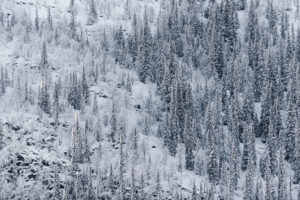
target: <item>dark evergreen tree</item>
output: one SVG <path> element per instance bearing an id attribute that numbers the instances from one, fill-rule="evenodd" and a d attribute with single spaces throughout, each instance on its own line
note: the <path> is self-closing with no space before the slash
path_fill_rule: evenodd
<path id="1" fill-rule="evenodd" d="M 68 102 L 72 105 L 74 109 L 79 110 L 80 110 L 81 106 L 81 99 L 80 84 L 78 82 L 76 73 L 74 72 L 75 73 L 71 74 L 71 81 L 68 96 Z"/>
<path id="2" fill-rule="evenodd" d="M 285 177 L 286 177 L 285 169 L 284 155 L 283 148 L 280 148 L 279 161 L 278 179 L 278 196 L 277 194 L 278 200 L 283 200 L 287 199 L 287 188 L 286 181 Z"/>
<path id="3" fill-rule="evenodd" d="M 121 65 L 125 65 L 125 57 L 126 57 L 125 53 L 125 49 L 126 47 L 124 34 L 122 26 L 120 26 L 120 27 L 116 32 L 114 36 L 114 51 L 115 61 L 121 64 Z"/>
<path id="4" fill-rule="evenodd" d="M 220 79 L 222 78 L 225 66 L 224 62 L 223 47 L 221 33 L 220 34 L 219 20 L 220 16 L 218 15 L 219 11 L 217 7 L 214 11 L 214 14 L 211 20 L 211 35 L 209 39 L 209 61 L 211 68 L 212 71 L 213 69 L 216 73 L 218 78 Z"/>
<path id="5" fill-rule="evenodd" d="M 238 5 L 238 9 L 241 10 L 245 10 L 246 9 L 247 1 L 248 0 L 238 0 L 237 5 Z"/>
<path id="6" fill-rule="evenodd" d="M 170 133 L 168 143 L 168 145 L 169 151 L 172 156 L 175 156 L 177 152 L 178 136 L 179 126 L 177 108 L 178 107 L 177 102 L 176 88 L 173 84 L 172 91 L 171 96 L 172 96 L 171 100 L 170 113 L 170 120 L 169 124 L 170 128 L 169 127 Z"/>
<path id="7" fill-rule="evenodd" d="M 144 188 L 145 190 L 145 184 L 144 179 L 143 172 L 141 173 L 140 184 L 140 188 L 139 195 L 140 193 L 139 198 L 142 200 L 146 200 L 146 196 L 145 192 Z"/>
<path id="8" fill-rule="evenodd" d="M 49 67 L 48 58 L 47 54 L 46 43 L 44 39 L 43 38 L 42 45 L 41 59 L 40 62 L 40 69 L 42 70 L 42 74 L 45 75 L 46 72 L 45 72 Z"/>
<path id="9" fill-rule="evenodd" d="M 270 124 L 269 131 L 267 140 L 267 144 L 268 148 L 267 148 L 269 151 L 267 156 L 270 161 L 270 169 L 272 174 L 276 174 L 277 172 L 278 165 L 277 158 L 277 149 L 278 149 L 274 125 L 272 120 Z"/>
<path id="10" fill-rule="evenodd" d="M 60 90 L 59 83 L 57 82 L 55 82 L 54 90 L 53 95 L 53 109 L 54 121 L 56 128 L 59 124 L 59 120 L 60 106 L 59 102 Z"/>
<path id="11" fill-rule="evenodd" d="M 54 171 L 54 181 L 53 186 L 54 184 L 53 193 L 53 199 L 61 199 L 62 197 L 60 190 L 59 175 L 58 168 L 55 164 Z"/>
<path id="12" fill-rule="evenodd" d="M 43 82 L 39 88 L 40 93 L 39 96 L 39 102 L 38 104 L 41 110 L 47 114 L 50 114 L 51 113 L 50 104 L 50 99 L 48 91 L 48 87 L 45 81 L 43 81 Z"/>
<path id="13" fill-rule="evenodd" d="M 256 11 L 255 13 L 255 8 L 253 0 L 251 0 L 250 7 L 249 6 L 248 21 L 248 25 L 247 29 L 249 38 L 248 37 L 249 44 L 253 44 L 257 38 L 257 33 L 256 35 L 258 22 Z"/>
<path id="14" fill-rule="evenodd" d="M 85 124 L 85 126 L 83 138 L 83 156 L 84 162 L 88 162 L 89 164 L 90 160 L 91 162 L 90 157 L 91 154 L 88 140 L 89 131 L 89 128 L 88 121 L 86 121 Z"/>
<path id="15" fill-rule="evenodd" d="M 75 120 L 75 124 L 73 129 L 72 130 L 72 163 L 74 164 L 81 163 L 83 162 L 82 145 L 82 138 L 79 123 L 77 115 L 76 114 Z"/>
<path id="16" fill-rule="evenodd" d="M 117 120 L 117 113 L 115 100 L 113 100 L 112 106 L 111 117 L 110 122 L 111 128 L 110 132 L 111 130 L 110 137 L 112 142 L 114 143 L 115 141 L 115 137 L 117 133 L 118 129 Z"/>
<path id="17" fill-rule="evenodd" d="M 299 68 L 294 59 L 294 63 L 290 66 L 288 90 L 287 98 L 288 98 L 287 116 L 286 127 L 285 147 L 285 151 L 286 153 L 285 158 L 290 162 L 294 161 L 293 160 L 293 156 L 295 147 L 295 129 L 296 109 L 296 77 L 295 73 L 297 67 L 297 72 L 299 72 L 298 70 Z"/>
<path id="18" fill-rule="evenodd" d="M 208 135 L 208 145 L 209 143 L 208 150 L 208 159 L 207 168 L 207 172 L 209 179 L 210 182 L 214 184 L 217 184 L 219 180 L 219 174 L 218 158 L 217 151 L 215 146 L 214 135 L 210 135 L 209 137 Z"/>
<path id="19" fill-rule="evenodd" d="M 39 31 L 40 26 L 39 21 L 38 9 L 36 7 L 35 14 L 35 27 L 36 31 Z"/>
<path id="20" fill-rule="evenodd" d="M 139 47 L 139 59 L 138 74 L 141 82 L 145 83 L 147 79 L 152 80 L 151 74 L 152 64 L 151 58 L 152 54 L 151 50 L 152 46 L 152 37 L 149 25 L 147 13 L 145 10 L 143 24 L 143 28 L 141 32 L 141 35 Z"/>
<path id="21" fill-rule="evenodd" d="M 138 58 L 139 42 L 139 34 L 138 29 L 137 18 L 136 13 L 134 13 L 133 18 L 132 24 L 133 36 L 132 34 L 131 39 L 129 47 L 130 52 L 132 57 L 132 61 L 135 66 Z"/>
<path id="22" fill-rule="evenodd" d="M 193 151 L 194 147 L 194 128 L 191 121 L 192 121 L 191 116 L 190 116 L 187 114 L 186 113 L 185 122 L 184 132 L 185 138 L 185 153 L 186 163 L 185 165 L 187 170 L 193 171 L 194 169 L 194 155 Z"/>
<path id="23" fill-rule="evenodd" d="M 230 46 L 231 50 L 233 50 L 237 37 L 235 22 L 234 18 L 235 16 L 235 9 L 234 2 L 231 0 L 226 0 L 224 4 L 223 15 L 223 35 L 225 42 L 227 42 Z"/>
<path id="24" fill-rule="evenodd" d="M 98 18 L 95 4 L 94 0 L 89 0 L 89 6 L 88 21 L 88 25 L 91 25 L 97 22 L 97 18 Z"/>
<path id="25" fill-rule="evenodd" d="M 126 172 L 125 165 L 125 160 L 124 156 L 123 145 L 122 136 L 120 136 L 120 140 L 119 143 L 120 147 L 119 154 L 119 191 L 119 199 L 121 200 L 125 200 L 125 189 L 126 187 L 124 178 Z"/>
<path id="26" fill-rule="evenodd" d="M 0 152 L 4 147 L 4 143 L 3 139 L 4 135 L 3 126 L 2 122 L 0 120 Z"/>
<path id="27" fill-rule="evenodd" d="M 71 17 L 69 25 L 70 34 L 72 39 L 77 40 L 77 32 L 76 17 L 75 12 L 72 8 L 71 13 Z"/>
<path id="28" fill-rule="evenodd" d="M 84 104 L 89 104 L 89 91 L 87 82 L 86 77 L 85 69 L 83 65 L 82 75 L 81 84 L 81 97 L 83 100 Z M 83 106 L 82 104 L 81 106 Z"/>
<path id="29" fill-rule="evenodd" d="M 253 163 L 252 159 L 249 159 L 248 161 L 246 175 L 245 186 L 243 199 L 246 200 L 254 200 L 254 176 L 253 167 Z"/>
<path id="30" fill-rule="evenodd" d="M 295 147 L 293 157 L 293 165 L 294 173 L 293 182 L 297 184 L 300 182 L 300 127 L 299 120 L 297 120 L 296 127 L 296 132 L 295 143 Z"/>
<path id="31" fill-rule="evenodd" d="M 53 25 L 51 13 L 51 9 L 49 5 L 48 9 L 48 13 L 47 18 L 49 28 L 52 32 L 53 28 Z"/>
<path id="32" fill-rule="evenodd" d="M 5 76 L 3 66 L 1 69 L 1 78 L 0 87 L 1 89 L 0 90 L 3 95 L 6 91 L 6 89 Z"/>
<path id="33" fill-rule="evenodd" d="M 197 191 L 196 186 L 194 181 L 194 184 L 192 192 L 192 200 L 197 200 Z"/>
<path id="34" fill-rule="evenodd" d="M 274 44 L 275 44 L 275 42 L 277 38 L 277 14 L 273 6 L 273 3 L 271 2 L 270 1 L 268 7 L 267 15 L 269 30 L 270 34 L 272 35 Z"/>
<path id="35" fill-rule="evenodd" d="M 153 195 L 155 200 L 161 200 L 161 187 L 160 178 L 160 174 L 161 173 L 157 172 L 156 181 L 155 190 Z"/>
<path id="36" fill-rule="evenodd" d="M 258 45 L 257 43 L 259 42 L 254 43 L 259 46 L 256 49 L 258 58 L 257 59 L 256 67 L 254 69 L 254 98 L 255 102 L 260 102 L 263 90 L 263 77 L 265 65 L 265 55 L 263 45 L 261 41 L 260 40 Z M 256 39 L 257 41 L 257 37 L 258 37 L 257 35 Z"/>

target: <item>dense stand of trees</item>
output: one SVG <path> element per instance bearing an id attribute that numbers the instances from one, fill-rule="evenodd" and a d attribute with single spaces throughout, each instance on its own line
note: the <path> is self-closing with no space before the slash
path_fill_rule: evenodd
<path id="1" fill-rule="evenodd" d="M 260 0 L 223 0 L 219 2 L 211 0 L 172 0 L 161 3 L 161 9 L 154 23 L 148 7 L 144 7 L 142 15 L 127 11 L 126 18 L 132 20 L 130 32 L 125 33 L 124 27 L 120 26 L 108 32 L 103 30 L 100 41 L 86 34 L 76 18 L 77 14 L 76 3 L 71 0 L 68 10 L 69 14 L 68 25 L 63 27 L 52 18 L 52 9 L 48 6 L 46 22 L 42 21 L 36 7 L 34 21 L 25 16 L 22 20 L 13 15 L 0 18 L 1 34 L 5 35 L 7 42 L 13 41 L 18 27 L 22 27 L 24 44 L 32 42 L 32 37 L 47 36 L 41 40 L 40 57 L 37 69 L 42 81 L 36 92 L 32 87 L 33 83 L 20 78 L 16 80 L 11 69 L 1 67 L 0 82 L 0 94 L 4 99 L 8 88 L 13 88 L 19 104 L 32 107 L 36 104 L 39 118 L 48 117 L 53 119 L 55 132 L 62 126 L 61 115 L 67 113 L 66 108 L 77 111 L 75 122 L 70 131 L 71 145 L 69 149 L 70 164 L 66 179 L 61 178 L 57 163 L 53 167 L 52 186 L 45 194 L 47 198 L 58 199 L 167 199 L 183 199 L 183 192 L 168 190 L 162 181 L 166 175 L 151 169 L 151 157 L 139 140 L 140 135 L 155 135 L 161 138 L 168 153 L 178 164 L 178 172 L 182 173 L 183 169 L 201 176 L 205 180 L 199 187 L 194 183 L 187 198 L 193 200 L 232 199 L 236 191 L 241 191 L 243 200 L 290 200 L 294 199 L 292 192 L 297 191 L 300 198 L 300 29 L 294 27 L 288 13 L 276 10 L 271 0 L 267 1 L 264 16 L 259 16 L 257 11 L 261 4 Z M 156 85 L 156 93 L 159 97 L 159 105 L 154 105 L 151 98 L 143 105 L 142 120 L 130 135 L 126 134 L 128 126 L 126 116 L 121 116 L 119 99 L 112 93 L 109 113 L 99 115 L 102 111 L 98 105 L 98 94 L 91 92 L 91 87 L 107 80 L 107 68 L 116 65 L 132 74 L 123 74 L 119 86 L 124 88 L 127 94 L 132 94 L 133 76 L 134 72 L 142 84 Z M 56 65 L 48 54 L 49 47 L 74 48 L 78 52 L 78 57 L 90 56 L 92 61 L 64 74 L 64 84 L 59 76 L 53 84 L 51 74 L 56 72 Z M 97 153 L 97 159 L 101 160 L 105 153 L 102 149 L 102 143 L 105 139 L 118 153 L 118 166 L 110 165 L 109 169 L 95 169 L 91 156 Z M 101 20 L 98 16 L 97 1 L 89 0 L 87 7 L 87 26 L 94 26 Z M 5 147 L 2 123 L 0 123 L 0 151 Z M 139 174 L 131 162 L 136 164 L 143 159 L 143 168 Z M 95 137 L 98 147 L 91 147 L 90 137 Z M 15 186 L 16 172 L 9 179 L 11 184 Z M 238 16 L 242 11 L 247 17 L 242 22 Z M 131 1 L 127 0 L 125 4 L 130 11 Z M 113 57 L 113 63 L 106 61 L 107 57 Z M 104 129 L 108 129 L 109 135 L 102 135 Z M 246 30 L 241 34 L 241 22 Z M 156 132 L 153 127 L 154 123 L 158 127 Z M 87 114 L 96 119 L 91 121 Z M 266 26 L 260 18 L 266 19 Z M 101 62 L 96 58 L 102 56 Z M 13 199 L 16 194 L 10 194 Z M 8 193 L 2 196 L 9 197 Z"/>

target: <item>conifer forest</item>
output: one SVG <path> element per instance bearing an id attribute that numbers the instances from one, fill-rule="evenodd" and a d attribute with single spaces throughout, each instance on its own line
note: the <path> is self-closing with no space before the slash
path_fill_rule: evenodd
<path id="1" fill-rule="evenodd" d="M 300 0 L 0 0 L 0 200 L 300 200 Z"/>

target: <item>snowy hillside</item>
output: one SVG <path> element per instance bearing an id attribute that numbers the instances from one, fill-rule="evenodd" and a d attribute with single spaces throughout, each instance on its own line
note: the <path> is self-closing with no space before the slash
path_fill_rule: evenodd
<path id="1" fill-rule="evenodd" d="M 239 200 L 300 200 L 300 33 L 298 29 L 300 10 L 297 0 L 280 1 L 272 0 L 80 0 L 0 0 L 0 184 L 0 199 L 90 199 L 135 200 L 144 199 Z"/>

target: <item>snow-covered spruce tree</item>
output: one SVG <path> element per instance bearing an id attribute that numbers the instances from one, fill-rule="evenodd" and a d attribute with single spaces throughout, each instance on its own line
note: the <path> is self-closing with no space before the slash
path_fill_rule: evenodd
<path id="1" fill-rule="evenodd" d="M 97 96 L 95 92 L 94 97 L 94 98 L 92 110 L 94 115 L 96 116 L 98 113 L 99 108 L 98 107 Z"/>
<path id="2" fill-rule="evenodd" d="M 48 58 L 46 46 L 46 42 L 44 38 L 43 37 L 42 44 L 42 49 L 40 62 L 39 66 L 41 70 L 42 74 L 42 75 L 46 75 L 46 72 L 49 67 Z"/>
<path id="3" fill-rule="evenodd" d="M 273 185 L 274 181 L 273 180 L 273 176 L 271 174 L 271 170 L 270 165 L 271 167 L 270 156 L 268 155 L 266 155 L 266 159 L 265 174 L 265 195 L 264 199 L 267 200 L 273 200 L 275 197 L 276 199 L 274 187 Z M 266 152 L 269 152 L 268 147 L 267 148 Z"/>
<path id="4" fill-rule="evenodd" d="M 177 152 L 178 138 L 179 125 L 177 111 L 177 98 L 176 87 L 173 83 L 172 88 L 171 98 L 170 113 L 170 133 L 170 137 L 168 141 L 168 147 L 169 151 L 172 156 L 175 156 Z"/>
<path id="5" fill-rule="evenodd" d="M 276 174 L 277 172 L 278 165 L 277 158 L 277 153 L 278 145 L 277 138 L 275 134 L 275 130 L 274 125 L 272 120 L 270 124 L 269 131 L 267 141 L 268 150 L 269 150 L 267 157 L 268 156 L 270 160 L 270 169 L 272 174 Z"/>
<path id="6" fill-rule="evenodd" d="M 112 108 L 110 122 L 110 127 L 111 125 L 110 132 L 110 138 L 113 143 L 116 141 L 115 138 L 116 135 L 118 130 L 118 124 L 117 119 L 118 115 L 116 105 L 116 103 L 114 99 L 112 103 Z"/>
<path id="7" fill-rule="evenodd" d="M 274 136 L 276 137 L 276 141 L 278 144 L 280 133 L 280 132 L 283 128 L 282 118 L 281 113 L 281 105 L 280 100 L 278 95 L 275 100 L 275 105 L 271 107 L 271 116 L 273 116 L 272 119 L 274 126 Z"/>
<path id="8" fill-rule="evenodd" d="M 78 118 L 76 114 L 75 119 L 75 124 L 73 129 L 72 130 L 72 163 L 74 164 L 81 163 L 83 162 L 82 141 L 82 137 L 81 133 Z"/>
<path id="9" fill-rule="evenodd" d="M 53 109 L 54 121 L 56 128 L 59 125 L 59 121 L 60 107 L 59 99 L 60 95 L 60 87 L 58 82 L 56 81 L 55 83 L 53 95 Z"/>
<path id="10" fill-rule="evenodd" d="M 158 170 L 157 172 L 155 186 L 155 187 L 154 191 L 152 195 L 154 197 L 151 199 L 156 200 L 161 200 L 162 198 L 161 189 L 160 174 Z"/>
<path id="11" fill-rule="evenodd" d="M 69 91 L 67 99 L 69 103 L 73 106 L 74 109 L 79 110 L 80 110 L 81 106 L 81 95 L 80 84 L 79 84 L 77 79 L 77 75 L 74 71 L 70 76 L 70 80 Z"/>
<path id="12" fill-rule="evenodd" d="M 250 158 L 253 165 L 256 159 L 256 156 L 254 161 L 253 153 L 255 153 L 254 150 L 255 147 L 253 143 L 253 123 L 251 122 L 248 124 L 247 124 L 244 130 L 243 148 L 242 159 L 241 164 L 241 168 L 244 172 L 246 170 L 249 162 L 251 161 L 247 160 Z M 250 154 L 251 151 L 251 156 Z"/>
<path id="13" fill-rule="evenodd" d="M 84 102 L 84 104 L 89 105 L 89 87 L 86 79 L 86 75 L 84 65 L 82 70 L 81 85 L 81 97 L 83 98 Z"/>
<path id="14" fill-rule="evenodd" d="M 73 10 L 75 2 L 75 0 L 70 0 L 69 3 L 68 13 L 69 12 L 71 12 Z"/>
<path id="15" fill-rule="evenodd" d="M 253 77 L 251 73 L 252 72 L 248 73 L 248 81 L 245 92 L 245 96 L 243 104 L 242 113 L 242 120 L 247 124 L 252 121 L 254 120 L 254 111 L 253 90 Z M 248 70 L 250 70 L 249 68 Z"/>
<path id="16" fill-rule="evenodd" d="M 144 177 L 143 172 L 141 172 L 140 183 L 139 196 L 140 200 L 146 200 L 145 185 Z"/>
<path id="17" fill-rule="evenodd" d="M 186 114 L 185 119 L 184 136 L 185 134 L 185 166 L 187 170 L 193 171 L 194 169 L 194 152 L 193 154 L 194 147 L 195 143 L 194 145 L 195 140 L 194 133 L 193 120 L 189 114 Z"/>
<path id="18" fill-rule="evenodd" d="M 149 114 L 145 112 L 143 115 L 143 122 L 142 133 L 145 135 L 150 135 L 151 131 L 151 125 L 150 116 Z"/>
<path id="19" fill-rule="evenodd" d="M 221 165 L 220 176 L 220 180 L 219 185 L 220 183 L 220 198 L 223 199 L 229 198 L 228 197 L 228 174 L 227 170 L 228 164 L 223 160 L 222 159 L 222 163 L 218 164 Z"/>
<path id="20" fill-rule="evenodd" d="M 209 179 L 209 181 L 213 184 L 217 184 L 219 180 L 220 175 L 219 177 L 218 155 L 218 151 L 216 150 L 215 141 L 215 136 L 212 130 L 207 130 L 207 155 L 208 159 L 207 164 L 207 172 Z"/>
<path id="21" fill-rule="evenodd" d="M 287 199 L 287 190 L 286 177 L 284 157 L 284 151 L 282 147 L 281 147 L 279 151 L 279 162 L 278 179 L 278 192 L 277 196 L 278 200 L 283 200 Z"/>
<path id="22" fill-rule="evenodd" d="M 290 34 L 288 31 L 284 53 L 285 54 L 284 61 L 284 67 L 281 71 L 282 82 L 284 89 L 284 91 L 287 91 L 288 87 L 289 79 L 289 73 L 290 65 L 293 64 L 294 50 L 293 46 L 293 42 Z"/>
<path id="23" fill-rule="evenodd" d="M 263 188 L 262 179 L 258 177 L 257 179 L 255 191 L 254 196 L 255 200 L 262 200 L 263 198 Z"/>
<path id="24" fill-rule="evenodd" d="M 262 140 L 264 142 L 266 142 L 268 131 L 269 126 L 270 122 L 270 105 L 271 99 L 270 101 L 271 95 L 271 89 L 268 76 L 268 71 L 267 73 L 265 69 L 264 76 L 263 88 L 262 105 L 261 115 L 260 128 Z"/>
<path id="25" fill-rule="evenodd" d="M 86 193 L 85 197 L 86 196 L 85 198 L 91 200 L 96 200 L 96 196 L 94 187 L 93 186 L 92 174 L 91 170 L 92 172 L 91 168 L 89 168 L 88 173 L 88 181 L 87 179 L 88 184 Z"/>
<path id="26" fill-rule="evenodd" d="M 156 45 L 158 49 L 155 53 L 156 53 L 155 58 L 156 56 L 156 60 L 155 75 L 155 81 L 158 87 L 159 92 L 161 93 L 162 89 L 162 85 L 163 81 L 165 68 L 166 62 L 166 58 L 164 50 L 163 41 L 157 41 L 158 45 L 157 43 Z"/>
<path id="27" fill-rule="evenodd" d="M 137 187 L 135 182 L 136 182 L 134 173 L 134 169 L 132 166 L 131 179 L 131 193 L 130 198 L 131 196 L 131 200 L 138 200 L 139 198 L 137 190 Z"/>
<path id="28" fill-rule="evenodd" d="M 132 62 L 135 67 L 138 57 L 139 41 L 139 36 L 138 25 L 137 16 L 135 12 L 134 11 L 132 22 L 132 29 L 133 31 L 132 35 L 130 39 L 129 51 L 132 57 Z"/>
<path id="29" fill-rule="evenodd" d="M 259 38 L 258 31 L 258 27 L 256 30 L 257 34 L 256 35 L 256 40 L 260 40 L 257 42 L 258 48 L 257 47 L 258 54 L 257 63 L 255 68 L 254 69 L 254 98 L 255 102 L 260 102 L 263 95 L 262 93 L 263 91 L 263 82 L 264 84 L 263 77 L 264 79 L 263 74 L 265 66 L 265 50 L 264 50 L 262 41 Z"/>
<path id="30" fill-rule="evenodd" d="M 4 141 L 3 140 L 4 136 L 3 125 L 1 120 L 0 122 L 0 152 L 4 147 Z"/>
<path id="31" fill-rule="evenodd" d="M 166 110 L 167 110 L 171 109 L 169 108 L 171 100 L 172 85 L 174 85 L 176 84 L 178 80 L 175 81 L 175 78 L 176 70 L 178 66 L 178 64 L 174 54 L 171 53 L 171 55 L 169 65 L 165 64 L 164 75 L 162 80 L 161 91 L 161 96 L 163 97 L 164 103 Z M 177 93 L 178 95 L 181 93 Z M 176 88 L 179 89 L 179 87 Z"/>
<path id="32" fill-rule="evenodd" d="M 239 175 L 239 169 L 238 150 L 239 147 L 237 146 L 239 145 L 237 141 L 237 128 L 235 124 L 233 124 L 232 133 L 229 139 L 229 172 L 229 193 L 232 194 L 237 188 L 238 181 Z"/>
<path id="33" fill-rule="evenodd" d="M 53 25 L 51 13 L 51 8 L 49 5 L 48 8 L 47 19 L 49 28 L 52 32 L 53 29 Z"/>
<path id="34" fill-rule="evenodd" d="M 254 199 L 254 171 L 255 169 L 253 165 L 253 160 L 251 158 L 251 153 L 248 155 L 250 155 L 248 161 L 246 175 L 246 177 L 244 191 L 243 199 L 246 200 L 250 200 Z"/>
<path id="35" fill-rule="evenodd" d="M 237 6 L 239 10 L 245 10 L 246 9 L 247 1 L 248 0 L 238 0 L 237 2 Z"/>
<path id="36" fill-rule="evenodd" d="M 109 192 L 109 197 L 112 198 L 112 197 L 115 193 L 115 182 L 114 173 L 112 165 L 110 165 L 110 170 L 109 175 L 107 179 L 107 185 Z"/>
<path id="37" fill-rule="evenodd" d="M 180 28 L 178 12 L 178 7 L 175 3 L 171 5 L 171 12 L 168 19 L 168 36 L 173 42 L 174 40 L 174 47 L 172 51 L 179 57 L 183 57 L 183 41 L 180 32 Z"/>
<path id="38" fill-rule="evenodd" d="M 98 118 L 97 122 L 96 122 L 94 130 L 95 132 L 96 141 L 100 142 L 102 139 L 102 125 L 100 119 Z"/>
<path id="39" fill-rule="evenodd" d="M 119 152 L 119 198 L 120 200 L 124 200 L 126 199 L 125 197 L 126 193 L 125 195 L 126 189 L 125 191 L 126 185 L 125 186 L 126 182 L 124 175 L 125 176 L 126 171 L 125 167 L 125 162 L 123 146 L 122 135 L 120 135 L 119 146 L 120 146 L 119 149 L 120 149 Z"/>
<path id="40" fill-rule="evenodd" d="M 197 200 L 197 195 L 198 197 L 197 192 L 196 186 L 194 181 L 194 183 L 192 192 L 192 196 L 191 200 Z"/>
<path id="41" fill-rule="evenodd" d="M 107 38 L 105 28 L 103 31 L 103 35 L 101 43 L 102 45 L 102 49 L 106 51 L 107 53 L 109 50 L 110 46 Z"/>
<path id="42" fill-rule="evenodd" d="M 288 90 L 288 99 L 287 116 L 286 127 L 285 148 L 285 153 L 286 151 L 285 159 L 289 161 L 290 163 L 291 161 L 292 163 L 295 146 L 295 130 L 296 110 L 296 78 L 295 71 L 299 72 L 299 65 L 295 63 L 297 62 L 296 61 L 294 57 L 294 63 L 290 66 Z"/>
<path id="43" fill-rule="evenodd" d="M 231 50 L 233 50 L 237 37 L 237 32 L 235 24 L 234 17 L 236 11 L 235 9 L 234 2 L 231 0 L 226 0 L 224 4 L 223 13 L 222 13 L 224 21 L 223 22 L 224 26 L 223 29 L 223 35 L 224 41 L 228 43 L 230 47 Z"/>
<path id="44" fill-rule="evenodd" d="M 74 10 L 72 8 L 71 13 L 71 17 L 69 25 L 69 29 L 70 35 L 72 39 L 77 40 L 77 31 L 76 18 L 76 14 Z"/>
<path id="45" fill-rule="evenodd" d="M 274 45 L 276 41 L 278 36 L 277 25 L 277 15 L 276 11 L 273 6 L 273 2 L 270 2 L 268 5 L 267 17 L 268 21 L 268 25 L 269 31 L 273 38 L 273 43 Z"/>
<path id="46" fill-rule="evenodd" d="M 125 63 L 126 52 L 125 48 L 126 48 L 124 35 L 122 26 L 120 26 L 120 27 L 116 32 L 114 36 L 114 51 L 115 61 L 121 64 L 122 65 L 126 64 Z"/>
<path id="47" fill-rule="evenodd" d="M 6 91 L 6 89 L 5 76 L 3 66 L 1 69 L 1 78 L 0 82 L 1 80 L 0 85 L 0 90 L 3 95 Z"/>
<path id="48" fill-rule="evenodd" d="M 24 94 L 24 101 L 27 102 L 29 100 L 28 95 L 28 82 L 27 79 L 25 82 L 25 86 L 24 91 L 25 89 Z"/>
<path id="49" fill-rule="evenodd" d="M 201 100 L 200 94 L 201 96 L 201 94 L 197 92 L 195 96 L 195 101 L 194 99 L 195 104 L 194 107 L 195 113 L 194 111 L 195 127 L 195 133 L 196 137 L 198 140 L 198 144 L 202 144 L 200 145 L 203 149 L 204 145 L 203 144 L 204 140 L 204 136 L 202 128 L 202 114 L 200 98 Z"/>
<path id="50" fill-rule="evenodd" d="M 148 80 L 152 80 L 151 70 L 152 68 L 152 62 L 151 57 L 152 51 L 151 53 L 152 47 L 152 36 L 148 20 L 147 12 L 145 9 L 144 13 L 143 26 L 141 32 L 139 48 L 138 54 L 139 53 L 138 57 L 139 63 L 137 69 L 140 81 L 144 83 Z"/>
<path id="51" fill-rule="evenodd" d="M 298 27 L 297 32 L 297 34 L 295 44 L 295 48 L 294 46 L 295 50 L 295 54 L 298 62 L 300 62 L 300 30 Z"/>
<path id="52" fill-rule="evenodd" d="M 40 87 L 39 88 L 40 93 L 39 96 L 39 100 L 38 104 L 40 109 L 47 114 L 50 114 L 51 113 L 50 104 L 50 99 L 48 91 L 48 86 L 46 82 L 47 81 L 43 81 Z"/>
<path id="53" fill-rule="evenodd" d="M 293 157 L 293 165 L 294 173 L 293 182 L 297 184 L 300 182 L 300 127 L 299 120 L 297 120 L 296 126 L 296 130 L 295 147 Z"/>
<path id="54" fill-rule="evenodd" d="M 54 181 L 53 186 L 54 184 L 53 193 L 53 199 L 61 199 L 62 195 L 61 196 L 60 185 L 59 174 L 57 165 L 55 165 L 54 170 Z"/>
<path id="55" fill-rule="evenodd" d="M 85 127 L 83 137 L 83 156 L 84 162 L 86 162 L 90 163 L 91 159 L 90 161 L 90 158 L 91 153 L 90 150 L 88 138 L 89 132 L 88 121 L 85 122 Z"/>
<path id="56" fill-rule="evenodd" d="M 89 0 L 89 6 L 88 19 L 87 24 L 90 25 L 91 25 L 97 22 L 98 18 L 97 14 L 96 7 L 94 0 Z"/>
<path id="57" fill-rule="evenodd" d="M 218 13 L 219 13 L 219 8 L 215 8 L 213 14 L 213 15 L 210 20 L 211 34 L 211 35 L 209 39 L 209 50 L 208 48 L 209 54 L 209 62 L 211 69 L 209 69 L 215 71 L 218 78 L 220 79 L 222 78 L 225 66 L 224 61 L 223 49 L 222 40 L 222 36 L 220 30 L 220 23 L 219 19 L 220 17 Z"/>
<path id="58" fill-rule="evenodd" d="M 250 44 L 254 44 L 254 42 L 259 38 L 256 38 L 257 36 L 256 32 L 258 27 L 258 21 L 253 0 L 251 0 L 249 9 L 248 16 L 247 33 L 248 31 L 247 38 L 249 35 L 248 42 Z"/>
<path id="59" fill-rule="evenodd" d="M 38 10 L 36 6 L 35 15 L 35 29 L 38 33 L 40 27 L 39 20 Z"/>
<path id="60" fill-rule="evenodd" d="M 171 129 L 170 122 L 170 118 L 168 113 L 167 112 L 164 120 L 163 129 L 163 133 L 164 145 L 166 145 L 168 147 L 170 143 L 171 132 L 170 127 Z"/>

